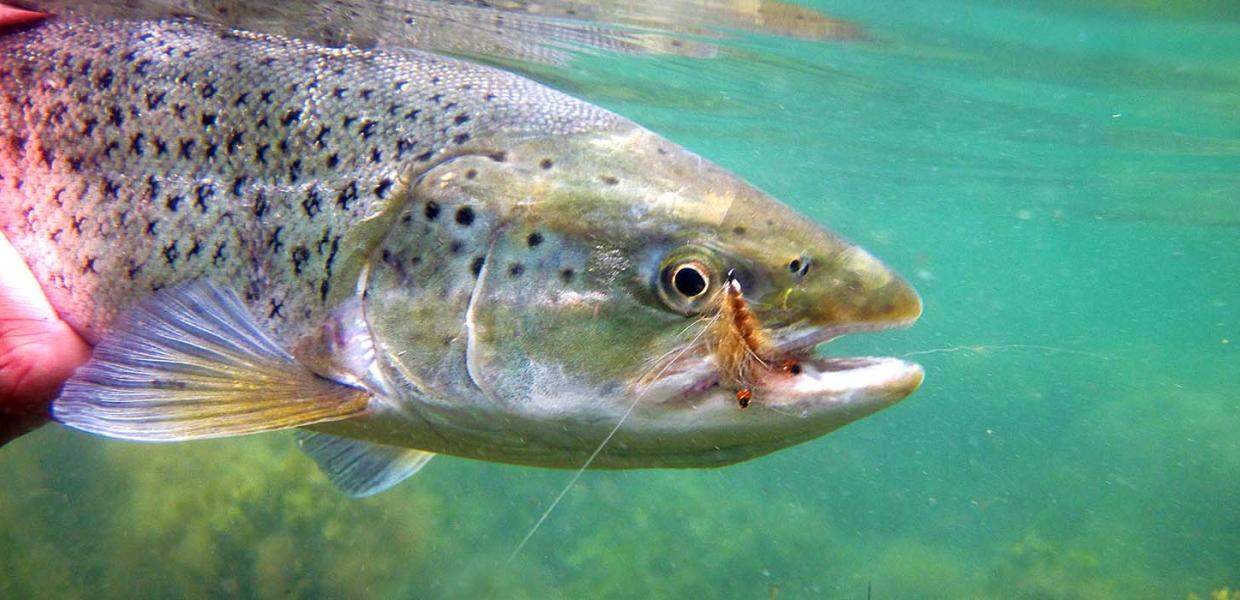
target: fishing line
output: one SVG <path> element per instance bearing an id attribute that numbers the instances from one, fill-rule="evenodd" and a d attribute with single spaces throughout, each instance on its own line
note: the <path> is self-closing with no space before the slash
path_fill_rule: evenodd
<path id="1" fill-rule="evenodd" d="M 619 420 L 578 470 L 574 474 L 560 492 L 510 554 L 504 564 L 509 565 L 515 558 L 579 479 L 614 436 L 630 415 L 649 389 L 648 384 L 637 395 Z M 696 335 L 661 371 L 654 376 L 655 381 L 666 372 L 677 359 L 693 347 L 706 331 L 704 330 Z"/>
<path id="2" fill-rule="evenodd" d="M 979 355 L 990 350 L 1015 350 L 1019 349 L 1034 350 L 1041 350 L 1054 353 L 1064 353 L 1090 357 L 1102 360 L 1109 360 L 1113 357 L 1073 349 L 1031 344 L 995 344 L 991 345 L 968 345 L 952 346 L 911 352 L 900 355 L 900 358 L 941 353 L 953 353 L 963 351 L 970 351 Z"/>

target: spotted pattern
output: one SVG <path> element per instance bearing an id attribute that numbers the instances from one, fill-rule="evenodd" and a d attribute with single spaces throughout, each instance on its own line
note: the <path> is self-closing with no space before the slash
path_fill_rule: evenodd
<path id="1" fill-rule="evenodd" d="M 154 290 L 204 276 L 235 288 L 278 335 L 296 333 L 323 309 L 345 255 L 362 250 L 348 235 L 353 225 L 404 199 L 401 182 L 453 155 L 484 152 L 501 161 L 506 155 L 486 142 L 494 132 L 572 133 L 622 126 L 620 118 L 512 74 L 425 54 L 322 47 L 289 39 L 178 22 L 93 24 L 65 19 L 0 39 L 0 226 L 27 259 L 52 300 L 71 323 L 94 338 L 123 306 Z M 445 259 L 475 273 L 482 269 L 478 242 L 486 223 L 471 207 L 424 204 L 408 208 L 409 223 L 435 224 Z M 411 273 L 446 267 L 419 252 L 389 248 L 389 258 L 406 263 Z M 524 268 L 504 266 L 515 277 Z"/>

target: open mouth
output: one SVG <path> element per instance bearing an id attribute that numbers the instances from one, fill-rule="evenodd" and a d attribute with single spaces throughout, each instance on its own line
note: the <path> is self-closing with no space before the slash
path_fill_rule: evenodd
<path id="1" fill-rule="evenodd" d="M 893 323 L 864 323 L 806 329 L 788 329 L 775 335 L 773 357 L 764 361 L 765 366 L 749 387 L 738 387 L 727 382 L 710 356 L 701 358 L 687 371 L 696 374 L 684 383 L 683 396 L 695 396 L 723 388 L 734 387 L 742 406 L 747 406 L 750 397 L 755 405 L 771 407 L 798 407 L 806 411 L 823 404 L 847 402 L 863 399 L 880 399 L 893 403 L 912 393 L 922 382 L 925 374 L 919 365 L 896 358 L 867 356 L 861 357 L 828 356 L 821 354 L 821 349 L 831 341 L 846 334 L 877 331 L 911 325 L 910 321 Z"/>

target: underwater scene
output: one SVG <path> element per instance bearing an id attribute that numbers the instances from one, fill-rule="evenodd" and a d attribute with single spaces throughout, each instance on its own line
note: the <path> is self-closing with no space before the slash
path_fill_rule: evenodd
<path id="1" fill-rule="evenodd" d="M 267 597 L 354 598 L 1115 598 L 1240 599 L 1240 4 L 1229 0 L 960 1 L 890 2 L 823 0 L 795 5 L 742 1 L 704 29 L 674 30 L 675 14 L 647 22 L 598 13 L 637 28 L 671 29 L 677 51 L 642 53 L 590 50 L 543 62 L 511 64 L 530 77 L 621 114 L 724 167 L 874 254 L 917 287 L 925 310 L 913 327 L 834 340 L 821 351 L 831 356 L 897 356 L 923 365 L 926 380 L 911 397 L 828 435 L 754 460 L 718 469 L 556 471 L 440 456 L 408 481 L 373 497 L 352 499 L 336 490 L 286 433 L 174 444 L 123 443 L 50 424 L 0 449 L 0 598 Z"/>

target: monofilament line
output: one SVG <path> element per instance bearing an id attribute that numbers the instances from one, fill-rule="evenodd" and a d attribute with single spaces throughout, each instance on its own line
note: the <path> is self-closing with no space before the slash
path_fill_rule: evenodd
<path id="1" fill-rule="evenodd" d="M 578 470 L 574 474 L 565 486 L 553 501 L 545 510 L 505 561 L 505 566 L 511 563 L 582 475 L 606 446 L 626 421 L 638 404 L 641 399 L 650 388 L 645 385 L 634 399 L 617 423 Z M 689 350 L 705 333 L 705 329 L 681 349 L 679 353 L 655 375 L 654 379 L 661 377 L 679 357 Z"/>
<path id="2" fill-rule="evenodd" d="M 576 472 L 561 491 L 519 543 L 506 560 L 505 565 L 511 563 L 548 517 L 608 443 L 627 419 L 636 406 L 640 395 L 628 408 L 617 423 L 580 468 Z"/>

